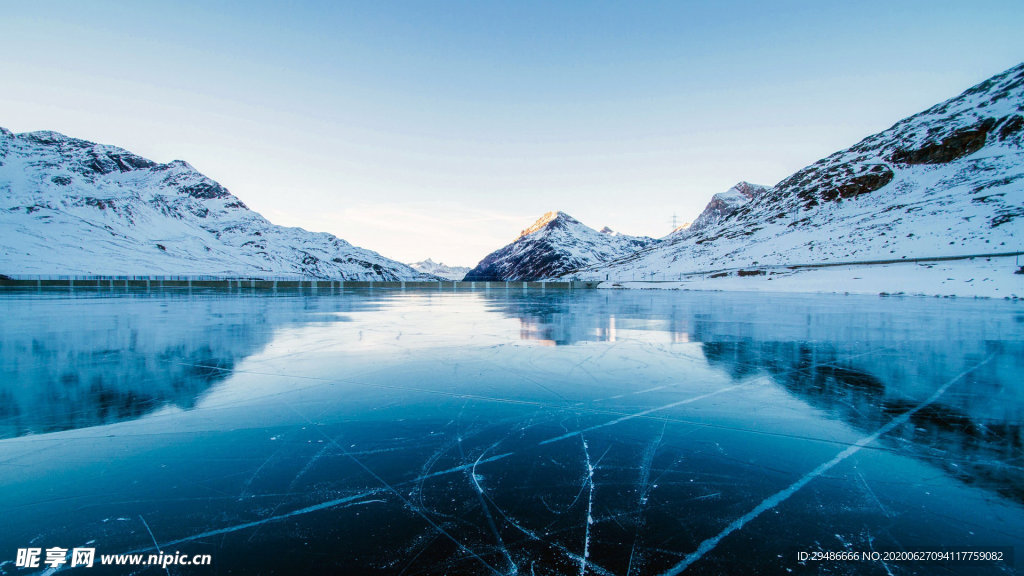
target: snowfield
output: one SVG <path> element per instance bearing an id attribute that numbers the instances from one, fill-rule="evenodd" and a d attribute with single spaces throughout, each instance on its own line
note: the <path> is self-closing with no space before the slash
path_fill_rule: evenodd
<path id="1" fill-rule="evenodd" d="M 606 281 L 599 284 L 600 288 L 613 288 L 787 292 L 863 294 L 1008 298 L 1015 299 L 1024 298 L 1024 274 L 1014 274 L 1019 268 L 1018 261 L 1024 265 L 1024 257 L 1006 256 L 946 261 L 913 262 L 867 265 L 844 265 L 819 268 L 769 269 L 758 275 L 745 270 L 746 276 L 734 271 L 683 275 L 679 281 L 671 280 L 666 276 L 656 276 L 651 280 Z"/>

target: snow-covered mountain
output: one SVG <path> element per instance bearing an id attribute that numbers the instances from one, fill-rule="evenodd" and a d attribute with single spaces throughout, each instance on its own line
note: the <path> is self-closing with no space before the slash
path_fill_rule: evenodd
<path id="1" fill-rule="evenodd" d="M 258 277 L 287 276 L 357 280 L 411 280 L 425 277 L 412 268 L 350 244 L 332 235 L 274 225 L 242 203 L 224 187 L 200 173 L 182 160 L 159 164 L 116 147 L 97 144 L 48 131 L 16 134 L 0 127 L 0 274 L 146 275 L 202 275 Z"/>
<path id="2" fill-rule="evenodd" d="M 688 226 L 680 231 L 690 234 L 721 222 L 741 207 L 768 190 L 770 187 L 751 184 L 744 181 L 735 185 L 726 192 L 715 194 L 700 215 Z"/>
<path id="3" fill-rule="evenodd" d="M 534 280 L 557 277 L 582 267 L 612 260 L 630 254 L 655 241 L 647 237 L 637 237 L 620 234 L 606 227 L 599 232 L 586 226 L 564 212 L 547 212 L 530 227 L 523 231 L 515 241 L 485 257 L 475 268 L 467 273 L 464 279 L 468 281 Z"/>
<path id="4" fill-rule="evenodd" d="M 680 233 L 626 258 L 579 272 L 581 277 L 593 279 L 672 278 L 684 273 L 753 266 L 873 261 L 1004 253 L 1024 250 L 1021 240 L 1024 235 L 1024 63 L 986 80 L 958 96 L 901 121 L 886 130 L 804 168 L 730 213 Z"/>
<path id="5" fill-rule="evenodd" d="M 465 275 L 470 271 L 470 267 L 450 266 L 443 263 L 436 263 L 429 258 L 426 260 L 409 264 L 410 267 L 420 272 L 449 280 L 462 280 Z"/>

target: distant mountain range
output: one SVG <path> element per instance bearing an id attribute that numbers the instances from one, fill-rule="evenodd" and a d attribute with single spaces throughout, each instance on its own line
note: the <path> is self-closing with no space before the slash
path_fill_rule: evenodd
<path id="1" fill-rule="evenodd" d="M 678 229 L 660 240 L 642 239 L 620 248 L 628 254 L 612 250 L 590 251 L 587 257 L 572 257 L 582 246 L 603 245 L 592 230 L 579 224 L 557 226 L 558 234 L 546 233 L 533 238 L 557 212 L 547 215 L 513 243 L 488 256 L 469 274 L 482 279 L 550 278 L 570 275 L 588 280 L 677 278 L 686 273 L 755 266 L 875 261 L 1006 253 L 1024 250 L 1020 240 L 1024 227 L 1024 63 L 982 82 L 969 90 L 805 168 L 771 188 L 741 182 L 726 192 L 715 195 L 693 224 Z"/>
<path id="2" fill-rule="evenodd" d="M 470 271 L 470 267 L 449 266 L 443 263 L 436 263 L 429 259 L 422 261 L 409 264 L 410 267 L 420 272 L 449 280 L 462 280 L 465 275 Z"/>
<path id="3" fill-rule="evenodd" d="M 467 280 L 531 280 L 546 279 L 568 274 L 581 268 L 596 267 L 633 254 L 640 249 L 653 246 L 661 241 L 648 237 L 635 237 L 620 234 L 607 227 L 597 231 L 584 225 L 564 212 L 549 212 L 527 229 L 523 230 L 515 241 L 489 255 L 468 273 Z M 714 195 L 707 206 L 694 222 L 677 228 L 669 236 L 687 236 L 720 222 L 757 196 L 767 191 L 768 187 L 740 182 L 725 192 Z M 427 273 L 427 268 L 412 267 Z"/>
<path id="4" fill-rule="evenodd" d="M 0 274 L 144 275 L 205 275 L 259 277 L 288 276 L 357 280 L 410 280 L 434 278 L 329 234 L 273 225 L 224 188 L 181 160 L 159 164 L 116 147 L 97 144 L 51 132 L 14 133 L 0 127 Z"/>
<path id="5" fill-rule="evenodd" d="M 564 212 L 547 212 L 531 226 L 523 231 L 516 240 L 486 257 L 464 277 L 466 281 L 532 280 L 556 277 L 584 267 L 612 260 L 631 254 L 653 242 L 652 238 L 630 236 L 619 234 L 606 227 L 599 232 L 586 226 Z"/>
<path id="6" fill-rule="evenodd" d="M 564 212 L 548 212 L 507 245 L 489 254 L 471 270 L 425 261 L 408 266 L 354 246 L 332 235 L 273 225 L 218 184 L 180 160 L 161 165 L 119 149 L 47 132 L 16 134 L 0 129 L 0 274 L 69 274 L 271 276 L 279 275 L 360 280 L 404 280 L 436 278 L 475 280 L 531 280 L 573 276 L 590 280 L 681 278 L 688 273 L 756 267 L 891 261 L 1019 252 L 1024 231 L 1024 67 L 1023 63 L 807 167 L 769 188 L 743 182 L 713 197 L 695 222 L 658 240 L 590 229 Z"/>

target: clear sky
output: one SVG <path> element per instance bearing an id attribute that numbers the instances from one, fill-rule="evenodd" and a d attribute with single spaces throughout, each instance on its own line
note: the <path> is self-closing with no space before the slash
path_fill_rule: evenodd
<path id="1" fill-rule="evenodd" d="M 596 229 L 606 225 L 625 233 L 661 236 L 670 231 L 673 212 L 683 221 L 694 219 L 712 195 L 741 180 L 771 185 L 806 165 L 1024 60 L 1024 4 L 1019 0 L 931 1 L 638 1 L 294 2 L 32 2 L 0 0 L 0 125 L 17 132 L 46 129 L 121 147 L 160 162 L 183 158 L 275 223 L 331 232 L 355 244 L 406 262 L 427 258 L 468 266 L 509 241 L 547 210 L 564 210 Z"/>

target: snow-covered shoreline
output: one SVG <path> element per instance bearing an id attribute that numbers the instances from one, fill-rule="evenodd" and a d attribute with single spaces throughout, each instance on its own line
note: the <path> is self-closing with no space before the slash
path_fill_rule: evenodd
<path id="1" fill-rule="evenodd" d="M 723 273 L 691 274 L 678 281 L 609 280 L 600 283 L 599 288 L 691 290 L 814 293 L 909 295 L 934 297 L 943 296 L 1024 299 L 1024 274 L 1015 274 L 1019 267 L 1017 256 L 1005 256 L 934 262 L 914 262 L 868 265 L 846 265 L 815 268 L 780 269 L 742 276 L 735 272 Z"/>

